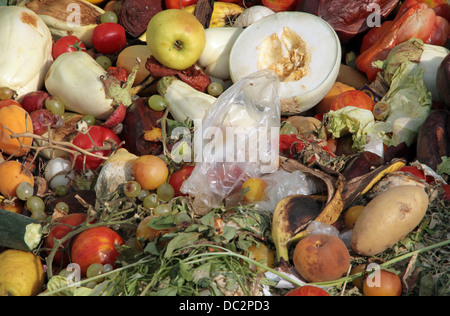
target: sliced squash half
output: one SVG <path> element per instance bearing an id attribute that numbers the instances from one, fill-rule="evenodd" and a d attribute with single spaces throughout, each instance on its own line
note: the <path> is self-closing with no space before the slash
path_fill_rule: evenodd
<path id="1" fill-rule="evenodd" d="M 319 102 L 331 88 L 337 77 L 341 61 L 341 48 L 339 39 L 333 28 L 324 20 L 312 14 L 301 12 L 286 11 L 270 15 L 259 20 L 247 27 L 239 36 L 234 44 L 230 54 L 230 75 L 233 83 L 261 69 L 273 69 L 280 79 L 280 93 L 281 109 L 283 113 L 299 113 L 309 110 Z"/>

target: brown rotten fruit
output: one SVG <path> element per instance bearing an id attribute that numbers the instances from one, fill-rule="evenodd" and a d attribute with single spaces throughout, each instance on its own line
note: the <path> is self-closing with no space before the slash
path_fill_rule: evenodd
<path id="1" fill-rule="evenodd" d="M 301 276 L 309 282 L 321 282 L 334 280 L 340 278 L 348 271 L 350 264 L 350 255 L 343 241 L 337 236 L 326 234 L 311 234 L 300 240 L 295 247 L 293 259 L 294 265 Z"/>

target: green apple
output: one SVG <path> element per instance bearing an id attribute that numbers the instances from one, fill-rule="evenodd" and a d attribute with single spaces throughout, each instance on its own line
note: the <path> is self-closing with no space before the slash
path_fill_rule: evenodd
<path id="1" fill-rule="evenodd" d="M 200 57 L 204 49 L 206 42 L 206 37 L 204 28 L 197 18 L 192 14 L 179 9 L 166 9 L 158 13 L 152 17 L 148 25 L 146 35 L 146 41 L 151 53 L 155 58 L 159 62 L 164 66 L 177 70 L 183 70 L 193 65 Z"/>

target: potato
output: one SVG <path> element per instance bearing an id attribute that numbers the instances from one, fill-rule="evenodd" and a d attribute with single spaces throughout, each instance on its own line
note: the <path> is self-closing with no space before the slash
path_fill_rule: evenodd
<path id="1" fill-rule="evenodd" d="M 401 185 L 403 186 L 394 187 L 382 193 L 374 198 L 367 204 L 357 220 L 353 229 L 351 240 L 352 249 L 358 254 L 368 256 L 379 254 L 395 244 L 414 229 L 422 220 L 428 207 L 429 201 L 428 196 L 422 188 L 412 185 Z"/>

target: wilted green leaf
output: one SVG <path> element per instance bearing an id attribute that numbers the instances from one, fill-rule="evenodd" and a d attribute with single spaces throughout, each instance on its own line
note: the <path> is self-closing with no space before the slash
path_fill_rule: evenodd
<path id="1" fill-rule="evenodd" d="M 225 240 L 229 242 L 230 241 L 236 236 L 236 228 L 231 226 L 225 225 L 223 228 L 223 236 L 225 239 Z"/>
<path id="2" fill-rule="evenodd" d="M 434 295 L 435 285 L 432 275 L 429 273 L 427 274 L 421 278 L 420 283 L 419 292 L 419 296 L 432 296 Z"/>
<path id="3" fill-rule="evenodd" d="M 156 230 L 159 230 L 171 228 L 175 226 L 173 215 L 170 214 L 166 216 L 160 216 L 152 217 L 148 222 L 148 226 Z"/>
<path id="4" fill-rule="evenodd" d="M 195 243 L 198 239 L 200 235 L 199 233 L 194 232 L 188 233 L 180 232 L 177 236 L 170 240 L 167 246 L 164 256 L 166 258 L 171 257 L 174 251 L 183 247 L 191 245 Z"/>
<path id="5" fill-rule="evenodd" d="M 192 269 L 191 271 L 191 266 L 186 264 L 182 261 L 180 261 L 180 268 L 179 272 L 182 277 L 187 281 L 192 281 L 194 277 L 193 274 Z"/>

